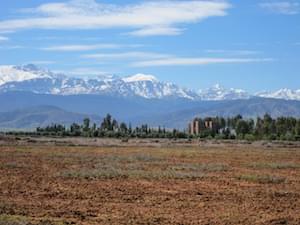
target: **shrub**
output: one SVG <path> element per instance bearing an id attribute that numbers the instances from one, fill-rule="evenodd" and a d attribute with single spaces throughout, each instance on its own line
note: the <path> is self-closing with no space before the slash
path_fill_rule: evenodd
<path id="1" fill-rule="evenodd" d="M 245 136 L 245 140 L 249 141 L 253 141 L 252 142 L 256 140 L 256 137 L 252 134 L 246 134 Z"/>

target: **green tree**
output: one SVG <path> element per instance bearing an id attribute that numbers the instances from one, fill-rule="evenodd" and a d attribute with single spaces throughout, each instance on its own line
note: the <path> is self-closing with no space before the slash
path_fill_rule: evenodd
<path id="1" fill-rule="evenodd" d="M 255 129 L 255 132 L 254 132 L 256 136 L 257 137 L 261 138 L 263 135 L 263 120 L 259 117 L 257 117 Z"/>
<path id="2" fill-rule="evenodd" d="M 85 118 L 83 121 L 83 130 L 84 132 L 88 132 L 90 129 L 90 119 L 89 118 Z"/>
<path id="3" fill-rule="evenodd" d="M 280 118 L 277 118 L 276 123 L 276 130 L 277 136 L 285 136 L 287 132 L 287 122 L 286 118 L 282 117 L 278 117 Z"/>
<path id="4" fill-rule="evenodd" d="M 70 127 L 71 135 L 76 136 L 80 136 L 81 134 L 80 127 L 81 126 L 76 123 L 73 123 Z"/>
<path id="5" fill-rule="evenodd" d="M 120 130 L 123 134 L 127 134 L 128 130 L 127 125 L 126 124 L 122 122 L 120 125 Z"/>
<path id="6" fill-rule="evenodd" d="M 250 127 L 248 122 L 244 120 L 238 120 L 236 126 L 236 131 L 238 136 L 240 136 L 244 137 L 245 135 L 250 133 Z"/>
<path id="7" fill-rule="evenodd" d="M 295 127 L 295 131 L 296 135 L 300 136 L 300 119 L 298 119 Z"/>
<path id="8" fill-rule="evenodd" d="M 118 131 L 119 127 L 117 120 L 113 119 L 111 126 L 112 126 L 111 129 L 113 131 Z"/>
<path id="9" fill-rule="evenodd" d="M 105 118 L 104 118 L 102 123 L 101 124 L 100 129 L 103 131 L 112 131 L 113 129 L 112 122 L 112 118 L 110 114 L 107 114 Z"/>

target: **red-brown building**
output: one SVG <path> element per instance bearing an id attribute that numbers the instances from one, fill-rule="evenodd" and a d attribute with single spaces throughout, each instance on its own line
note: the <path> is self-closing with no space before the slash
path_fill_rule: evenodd
<path id="1" fill-rule="evenodd" d="M 209 119 L 204 120 L 197 118 L 195 118 L 189 125 L 189 133 L 193 135 L 197 135 L 200 134 L 201 131 L 209 129 L 209 130 L 213 130 L 214 128 L 214 124 L 213 120 Z"/>

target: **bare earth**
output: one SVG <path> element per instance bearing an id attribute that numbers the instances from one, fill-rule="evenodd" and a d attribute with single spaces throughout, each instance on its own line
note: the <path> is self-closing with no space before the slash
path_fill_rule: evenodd
<path id="1" fill-rule="evenodd" d="M 300 143 L 274 143 L 262 142 L 252 143 L 232 141 L 230 142 L 214 141 L 201 142 L 197 141 L 145 140 L 77 139 L 26 138 L 0 137 L 0 224 L 17 225 L 99 224 L 247 224 L 251 225 L 260 224 L 272 225 L 279 224 L 300 224 Z"/>

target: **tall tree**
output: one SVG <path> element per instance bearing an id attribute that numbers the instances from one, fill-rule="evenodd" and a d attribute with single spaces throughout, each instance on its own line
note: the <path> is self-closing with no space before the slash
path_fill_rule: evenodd
<path id="1" fill-rule="evenodd" d="M 298 119 L 295 127 L 295 131 L 296 135 L 300 136 L 300 119 Z"/>
<path id="2" fill-rule="evenodd" d="M 88 132 L 90 129 L 90 119 L 89 118 L 85 118 L 83 121 L 83 130 L 84 132 Z"/>

